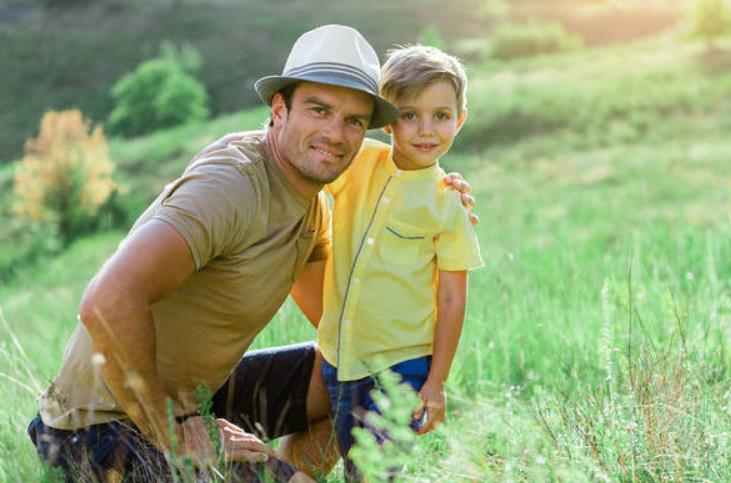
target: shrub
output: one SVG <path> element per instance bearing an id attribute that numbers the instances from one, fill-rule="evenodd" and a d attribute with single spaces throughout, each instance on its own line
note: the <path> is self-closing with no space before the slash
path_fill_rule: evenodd
<path id="1" fill-rule="evenodd" d="M 697 0 L 695 4 L 695 9 L 692 30 L 694 36 L 705 40 L 709 48 L 713 47 L 715 39 L 731 30 L 731 20 L 727 9 L 726 0 Z"/>
<path id="2" fill-rule="evenodd" d="M 190 121 L 204 119 L 208 116 L 208 96 L 203 85 L 187 73 L 182 62 L 175 56 L 167 55 L 143 62 L 133 73 L 125 75 L 113 86 L 112 90 L 115 106 L 108 119 L 108 128 L 110 133 L 129 137 L 149 133 L 158 129 L 177 125 Z"/>
<path id="3" fill-rule="evenodd" d="M 111 176 L 115 166 L 109 158 L 106 139 L 99 125 L 92 130 L 89 121 L 85 121 L 78 109 L 58 112 L 48 112 L 43 116 L 38 137 L 26 140 L 24 157 L 16 169 L 14 182 L 17 199 L 13 209 L 18 216 L 44 223 L 49 223 L 57 226 L 63 241 L 67 243 L 86 226 L 115 189 Z"/>
<path id="4" fill-rule="evenodd" d="M 508 25 L 496 29 L 491 40 L 492 44 L 491 52 L 493 57 L 503 60 L 520 57 L 529 57 L 541 54 L 548 54 L 579 49 L 584 44 L 578 35 L 567 32 L 560 24 L 547 24 L 529 23 L 521 25 Z"/>

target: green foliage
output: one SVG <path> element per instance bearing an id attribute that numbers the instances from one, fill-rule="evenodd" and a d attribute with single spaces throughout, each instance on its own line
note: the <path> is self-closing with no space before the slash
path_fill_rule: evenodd
<path id="1" fill-rule="evenodd" d="M 650 44 L 646 48 L 637 50 L 619 49 L 593 51 L 591 62 L 579 53 L 556 57 L 517 61 L 511 68 L 485 66 L 497 70 L 494 75 L 487 69 L 481 77 L 471 73 L 472 86 L 469 95 L 470 116 L 456 140 L 456 146 L 478 148 L 490 145 L 516 142 L 533 136 L 553 134 L 557 140 L 568 137 L 584 148 L 636 142 L 672 125 L 671 118 L 680 122 L 689 115 L 700 116 L 728 109 L 728 103 L 731 98 L 731 74 L 724 68 L 723 59 L 716 65 L 709 60 L 699 64 L 692 46 L 682 47 L 673 43 L 673 55 L 662 53 L 662 46 Z M 597 72 L 602 72 L 601 79 L 595 79 Z"/>
<path id="2" fill-rule="evenodd" d="M 186 72 L 182 60 L 169 54 L 164 57 L 152 59 L 141 64 L 136 71 L 121 78 L 113 87 L 112 94 L 115 100 L 115 107 L 108 120 L 109 133 L 130 137 L 148 133 L 156 130 L 206 118 L 208 114 L 208 98 L 204 86 Z"/>
<path id="3" fill-rule="evenodd" d="M 716 39 L 722 35 L 728 33 L 731 29 L 731 15 L 728 8 L 727 0 L 695 0 L 695 7 L 692 30 L 693 35 L 706 41 L 710 48 Z"/>
<path id="4" fill-rule="evenodd" d="M 422 30 L 418 37 L 418 43 L 424 45 L 432 46 L 441 50 L 446 50 L 446 42 L 440 33 L 439 28 L 435 25 L 429 25 Z"/>
<path id="5" fill-rule="evenodd" d="M 490 39 L 491 45 L 491 55 L 495 58 L 503 60 L 522 57 L 530 57 L 545 54 L 550 54 L 581 49 L 583 43 L 580 37 L 565 30 L 560 24 L 554 23 L 541 24 L 537 22 L 523 24 L 502 26 L 495 30 Z"/>
<path id="6" fill-rule="evenodd" d="M 28 263 L 40 257 L 58 252 L 62 245 L 57 226 L 53 224 L 42 223 L 24 218 L 15 217 L 8 215 L 5 222 L 0 227 L 0 273 L 0 283 L 9 279 L 13 273 L 20 269 Z"/>
<path id="7" fill-rule="evenodd" d="M 388 370 L 378 374 L 379 387 L 373 390 L 371 394 L 381 413 L 367 412 L 365 424 L 371 429 L 354 428 L 353 435 L 356 443 L 349 454 L 367 481 L 382 482 L 389 481 L 398 474 L 416 442 L 417 436 L 409 426 L 413 412 L 418 404 L 418 397 L 412 388 L 407 384 L 400 383 L 400 375 Z M 383 435 L 387 434 L 389 439 L 383 444 L 378 443 L 374 432 Z"/>

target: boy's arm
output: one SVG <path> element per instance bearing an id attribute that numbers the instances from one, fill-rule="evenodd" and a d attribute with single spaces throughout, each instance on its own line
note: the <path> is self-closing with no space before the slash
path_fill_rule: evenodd
<path id="1" fill-rule="evenodd" d="M 419 430 L 419 434 L 424 434 L 433 430 L 444 421 L 446 412 L 446 396 L 444 388 L 459 341 L 463 325 L 467 294 L 467 271 L 443 271 L 439 270 L 438 299 L 438 316 L 435 331 L 434 343 L 431 367 L 428 377 L 420 392 L 421 405 L 414 415 L 418 419 L 425 410 L 428 422 Z"/>

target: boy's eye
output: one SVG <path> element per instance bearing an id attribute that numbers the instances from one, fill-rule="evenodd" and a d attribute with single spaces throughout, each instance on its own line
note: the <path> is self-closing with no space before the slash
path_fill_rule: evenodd
<path id="1" fill-rule="evenodd" d="M 449 113 L 445 112 L 438 112 L 435 117 L 436 117 L 437 120 L 449 120 L 451 117 Z"/>
<path id="2" fill-rule="evenodd" d="M 413 120 L 416 118 L 416 113 L 412 111 L 406 111 L 401 113 L 401 118 L 408 121 Z"/>

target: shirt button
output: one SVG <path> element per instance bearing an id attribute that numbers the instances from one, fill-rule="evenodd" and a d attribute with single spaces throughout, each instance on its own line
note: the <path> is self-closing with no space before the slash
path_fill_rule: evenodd
<path id="1" fill-rule="evenodd" d="M 367 239 L 367 243 L 368 245 L 372 245 L 374 244 L 374 240 L 372 237 Z"/>
<path id="2" fill-rule="evenodd" d="M 360 280 L 359 278 L 355 278 L 353 281 L 354 284 L 356 285 L 360 284 Z"/>
<path id="3" fill-rule="evenodd" d="M 396 174 L 397 177 L 400 177 L 402 175 L 402 171 L 400 170 L 401 169 L 397 170 L 395 174 Z"/>
<path id="4" fill-rule="evenodd" d="M 383 205 L 384 204 L 387 204 L 389 202 L 389 198 L 384 196 L 382 200 Z"/>
<path id="5" fill-rule="evenodd" d="M 344 321 L 344 325 L 349 326 L 351 322 L 349 319 L 347 319 Z"/>

